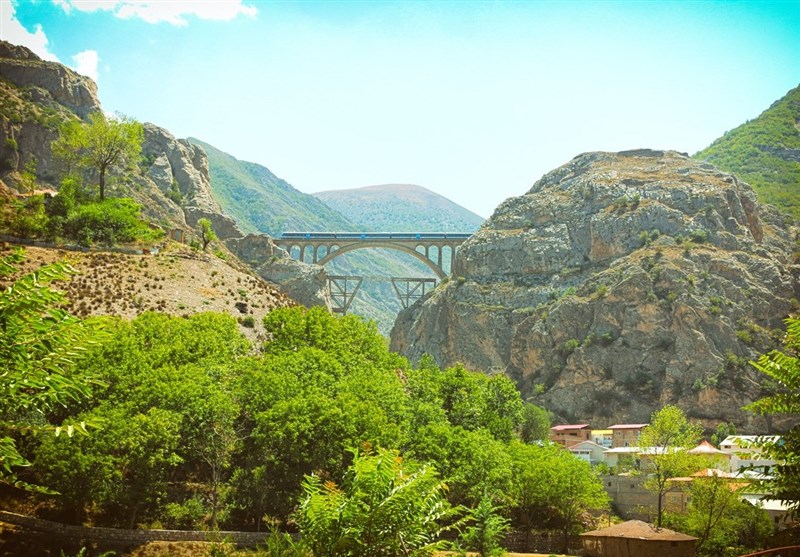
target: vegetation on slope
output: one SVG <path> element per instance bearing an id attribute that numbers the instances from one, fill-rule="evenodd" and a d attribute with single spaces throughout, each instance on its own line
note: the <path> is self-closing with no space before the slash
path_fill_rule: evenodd
<path id="1" fill-rule="evenodd" d="M 213 194 L 225 212 L 233 217 L 244 232 L 265 233 L 278 238 L 282 232 L 298 230 L 329 231 L 358 230 L 355 225 L 317 199 L 297 190 L 285 181 L 277 177 L 265 167 L 254 163 L 239 160 L 198 139 L 189 138 L 190 142 L 203 148 L 208 156 Z"/>
<path id="2" fill-rule="evenodd" d="M 735 174 L 754 188 L 762 202 L 771 203 L 796 217 L 800 217 L 800 86 L 789 92 L 759 116 L 726 133 L 694 156 L 712 163 L 722 169 Z"/>

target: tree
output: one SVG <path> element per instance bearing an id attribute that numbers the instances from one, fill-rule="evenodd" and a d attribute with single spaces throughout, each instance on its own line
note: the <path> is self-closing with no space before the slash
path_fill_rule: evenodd
<path id="1" fill-rule="evenodd" d="M 90 114 L 88 124 L 77 120 L 69 120 L 59 128 L 59 137 L 52 145 L 52 152 L 70 171 L 73 166 L 83 169 L 90 169 L 97 172 L 99 183 L 99 197 L 101 201 L 105 198 L 106 176 L 113 172 L 131 170 L 138 161 L 144 137 L 143 125 L 128 117 L 119 114 L 113 117 L 108 117 L 98 110 Z"/>
<path id="2" fill-rule="evenodd" d="M 755 362 L 750 362 L 754 367 L 766 376 L 773 387 L 773 393 L 749 405 L 746 409 L 761 414 L 800 414 L 800 361 L 797 356 L 800 352 L 800 319 L 794 317 L 786 318 L 787 329 L 783 352 L 776 350 L 763 355 Z M 766 455 L 780 463 L 771 469 L 772 478 L 761 481 L 759 485 L 766 493 L 789 504 L 794 513 L 800 508 L 800 425 L 796 425 L 783 434 L 779 439 L 765 438 L 760 444 Z"/>
<path id="3" fill-rule="evenodd" d="M 471 513 L 470 518 L 475 522 L 465 530 L 459 538 L 464 545 L 466 550 L 476 551 L 480 557 L 498 557 L 506 553 L 501 545 L 501 541 L 510 528 L 509 520 L 498 513 L 500 509 L 494 505 L 490 497 L 484 496 L 480 501 L 478 505 Z"/>
<path id="4" fill-rule="evenodd" d="M 206 250 L 209 243 L 218 239 L 218 237 L 212 228 L 212 224 L 210 220 L 206 218 L 202 218 L 198 220 L 198 224 L 201 240 L 203 252 Z"/>
<path id="5" fill-rule="evenodd" d="M 609 500 L 601 482 L 589 463 L 554 445 L 529 445 L 513 440 L 509 447 L 513 462 L 512 487 L 509 493 L 510 505 L 526 535 L 525 545 L 527 550 L 531 531 L 535 526 L 560 529 L 563 539 L 563 548 L 566 553 L 570 537 L 579 526 L 581 514 L 589 510 L 603 510 L 607 508 Z"/>
<path id="6" fill-rule="evenodd" d="M 55 408 L 89 397 L 94 380 L 91 375 L 80 372 L 75 363 L 88 346 L 99 341 L 102 333 L 97 323 L 82 321 L 60 308 L 65 302 L 64 295 L 50 287 L 51 282 L 66 279 L 76 271 L 67 264 L 58 263 L 46 266 L 18 278 L 0 293 L 0 481 L 24 486 L 15 475 L 14 467 L 29 465 L 28 461 L 19 453 L 14 435 L 49 430 L 59 434 L 63 431 L 71 436 L 74 431 L 85 431 L 86 423 L 78 422 L 63 428 L 46 422 L 50 412 Z M 24 256 L 20 250 L 0 258 L 0 279 L 12 276 Z"/>
<path id="7" fill-rule="evenodd" d="M 645 485 L 657 494 L 657 527 L 661 528 L 663 517 L 663 495 L 670 490 L 669 480 L 695 471 L 699 461 L 693 456 L 687 453 L 685 449 L 693 447 L 701 437 L 703 427 L 689 422 L 682 410 L 671 404 L 652 414 L 650 424 L 643 429 L 639 439 L 639 444 L 642 449 L 649 449 L 646 454 L 649 461 L 649 475 Z"/>
<path id="8" fill-rule="evenodd" d="M 522 422 L 519 428 L 519 434 L 521 439 L 527 443 L 533 443 L 537 441 L 548 439 L 550 433 L 551 423 L 548 412 L 544 409 L 532 403 L 524 403 Z"/>
<path id="9" fill-rule="evenodd" d="M 353 463 L 346 475 L 342 487 L 315 475 L 307 476 L 303 484 L 304 495 L 295 517 L 303 539 L 308 545 L 315 557 L 354 556 L 398 556 L 425 555 L 441 546 L 440 536 L 450 525 L 446 523 L 455 519 L 459 511 L 450 507 L 444 495 L 446 487 L 438 477 L 432 464 L 421 465 L 403 460 L 397 451 L 387 450 L 367 451 L 363 454 L 355 450 Z"/>
<path id="10" fill-rule="evenodd" d="M 693 480 L 690 490 L 690 501 L 686 515 L 665 514 L 667 526 L 697 537 L 696 550 L 701 557 L 715 557 L 720 555 L 745 553 L 746 548 L 755 549 L 763 546 L 764 539 L 773 531 L 772 522 L 768 514 L 762 509 L 742 500 L 734 485 L 729 479 L 717 476 L 706 478 L 698 478 Z M 732 547 L 736 549 L 735 553 L 725 551 Z"/>

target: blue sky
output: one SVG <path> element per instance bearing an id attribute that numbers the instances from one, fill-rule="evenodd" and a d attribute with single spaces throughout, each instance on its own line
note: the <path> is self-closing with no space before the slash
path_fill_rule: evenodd
<path id="1" fill-rule="evenodd" d="M 727 130 L 757 115 L 800 82 L 800 2 L 655 2 L 465 2 L 277 2 L 258 0 L 195 1 L 147 0 L 0 0 L 0 38 L 28 45 L 97 79 L 104 108 L 163 126 L 179 137 L 195 136 L 241 159 L 261 163 L 304 192 L 388 183 L 414 183 L 428 187 L 486 217 L 507 197 L 524 194 L 542 174 L 586 151 L 653 147 L 694 153 Z"/>

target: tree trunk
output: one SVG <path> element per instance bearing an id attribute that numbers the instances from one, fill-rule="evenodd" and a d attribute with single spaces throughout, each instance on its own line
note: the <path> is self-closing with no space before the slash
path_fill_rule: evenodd
<path id="1" fill-rule="evenodd" d="M 104 200 L 105 181 L 105 177 L 106 167 L 102 165 L 99 169 L 99 191 L 100 201 Z"/>

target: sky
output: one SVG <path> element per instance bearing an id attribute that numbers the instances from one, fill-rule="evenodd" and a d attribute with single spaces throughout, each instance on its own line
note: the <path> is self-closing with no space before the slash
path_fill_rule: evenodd
<path id="1" fill-rule="evenodd" d="M 800 1 L 495 1 L 421 1 L 115 0 L 0 0 L 0 38 L 27 46 L 46 59 L 59 61 L 96 80 L 104 109 L 165 127 L 178 137 L 197 137 L 240 159 L 259 163 L 306 193 L 389 183 L 420 184 L 487 218 L 505 198 L 524 194 L 539 177 L 585 151 L 611 151 L 647 147 L 695 153 L 728 130 L 756 116 L 800 82 Z"/>

